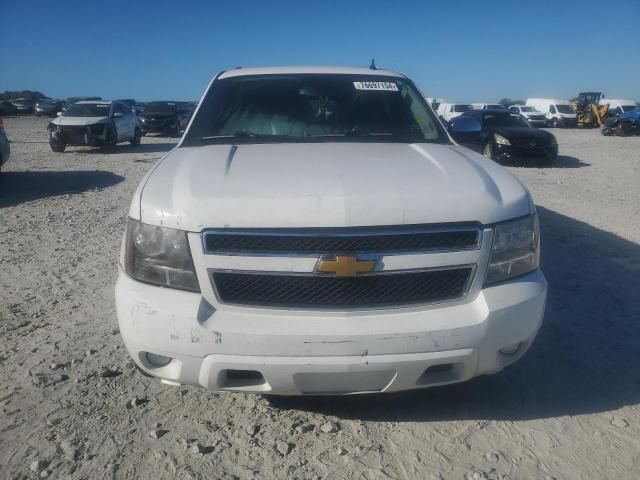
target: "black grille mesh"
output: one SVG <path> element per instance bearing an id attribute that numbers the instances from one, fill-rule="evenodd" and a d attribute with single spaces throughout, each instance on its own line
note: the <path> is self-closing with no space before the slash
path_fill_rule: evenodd
<path id="1" fill-rule="evenodd" d="M 387 306 L 398 306 L 449 300 L 463 297 L 473 269 L 465 266 L 450 269 L 403 273 L 369 275 L 352 278 L 341 278 L 319 275 L 285 275 L 269 273 L 253 273 L 216 271 L 212 273 L 212 278 L 221 302 L 238 305 L 324 309 Z"/>
<path id="2" fill-rule="evenodd" d="M 307 254 L 370 253 L 395 252 L 417 252 L 435 250 L 452 250 L 471 249 L 477 247 L 479 231 L 475 229 L 437 232 L 415 232 L 382 234 L 325 236 L 321 235 L 272 234 L 268 235 L 223 233 L 207 232 L 205 236 L 205 247 L 208 253 L 241 253 L 276 254 L 280 253 Z"/>

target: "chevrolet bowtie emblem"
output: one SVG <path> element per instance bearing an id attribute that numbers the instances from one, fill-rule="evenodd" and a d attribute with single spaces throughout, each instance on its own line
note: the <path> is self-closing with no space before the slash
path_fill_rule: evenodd
<path id="1" fill-rule="evenodd" d="M 321 258 L 317 266 L 317 271 L 321 273 L 328 273 L 335 274 L 336 277 L 355 277 L 361 273 L 366 273 L 374 271 L 377 261 L 375 260 L 359 260 L 357 256 L 347 255 L 339 255 L 334 258 Z"/>

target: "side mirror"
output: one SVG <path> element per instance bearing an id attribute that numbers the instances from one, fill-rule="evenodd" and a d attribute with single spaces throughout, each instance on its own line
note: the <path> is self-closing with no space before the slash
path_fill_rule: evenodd
<path id="1" fill-rule="evenodd" d="M 120 112 L 116 112 L 113 114 L 113 118 L 122 118 L 125 116 Z"/>
<path id="2" fill-rule="evenodd" d="M 61 116 L 63 112 L 60 111 L 56 113 L 57 116 Z"/>
<path id="3" fill-rule="evenodd" d="M 449 130 L 452 134 L 465 133 L 480 133 L 482 129 L 480 121 L 478 119 L 470 117 L 465 117 L 461 116 L 461 117 L 456 118 L 451 122 Z"/>

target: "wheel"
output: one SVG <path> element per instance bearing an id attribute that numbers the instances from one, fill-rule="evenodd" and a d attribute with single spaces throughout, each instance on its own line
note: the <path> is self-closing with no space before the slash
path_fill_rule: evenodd
<path id="1" fill-rule="evenodd" d="M 130 140 L 130 144 L 136 146 L 136 145 L 140 145 L 141 141 L 141 132 L 139 128 L 136 128 L 134 133 L 134 137 Z"/>
<path id="2" fill-rule="evenodd" d="M 115 147 L 116 143 L 116 137 L 113 128 L 109 127 L 108 127 L 106 132 L 105 135 L 105 141 L 103 145 L 100 147 L 104 150 L 111 150 Z"/>
<path id="3" fill-rule="evenodd" d="M 61 153 L 65 151 L 65 145 L 63 144 L 56 144 L 55 142 L 51 141 L 50 142 L 50 147 L 52 151 L 57 153 Z"/>
<path id="4" fill-rule="evenodd" d="M 606 127 L 602 127 L 601 132 L 603 136 L 610 136 L 611 134 L 612 133 L 610 128 Z"/>
<path id="5" fill-rule="evenodd" d="M 493 147 L 491 142 L 487 142 L 484 146 L 482 152 L 484 156 L 489 158 L 493 160 L 494 155 L 493 152 Z"/>
<path id="6" fill-rule="evenodd" d="M 559 122 L 557 118 L 553 118 L 551 122 L 551 127 L 554 128 L 558 128 L 559 126 Z"/>

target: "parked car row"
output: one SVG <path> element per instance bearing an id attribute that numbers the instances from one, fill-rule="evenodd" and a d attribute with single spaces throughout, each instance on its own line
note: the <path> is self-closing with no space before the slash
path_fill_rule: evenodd
<path id="1" fill-rule="evenodd" d="M 577 115 L 574 105 L 568 100 L 548 98 L 529 98 L 524 105 L 512 105 L 508 107 L 508 111 L 523 117 L 532 125 L 538 127 L 577 127 Z M 484 103 L 448 103 L 436 98 L 430 98 L 430 103 L 440 119 L 446 126 L 455 118 L 462 115 L 468 111 L 477 109 L 482 110 L 506 110 L 505 106 L 500 104 Z M 603 98 L 599 100 L 599 105 L 608 105 L 607 117 L 617 117 L 622 114 L 639 108 L 635 101 L 623 99 L 607 99 Z"/>
<path id="2" fill-rule="evenodd" d="M 119 143 L 129 142 L 133 145 L 140 145 L 141 137 L 147 133 L 162 133 L 177 137 L 185 130 L 191 118 L 192 110 L 188 102 L 157 101 L 148 103 L 143 112 L 137 114 L 135 110 L 136 103 L 133 99 L 116 101 L 88 100 L 77 101 L 64 110 L 48 124 L 49 143 L 53 152 L 64 152 L 67 146 L 90 146 L 108 149 Z"/>

